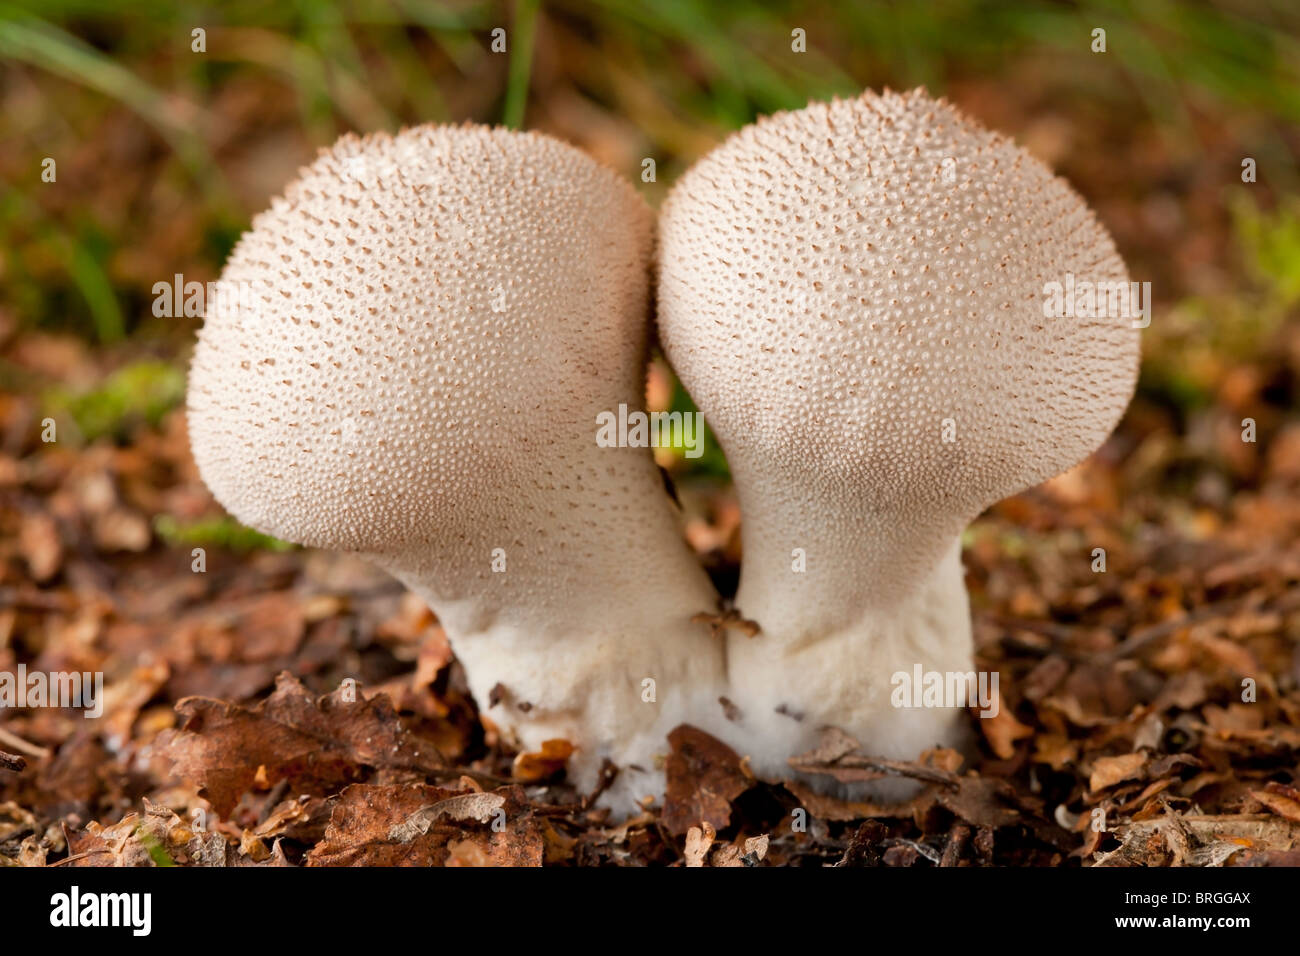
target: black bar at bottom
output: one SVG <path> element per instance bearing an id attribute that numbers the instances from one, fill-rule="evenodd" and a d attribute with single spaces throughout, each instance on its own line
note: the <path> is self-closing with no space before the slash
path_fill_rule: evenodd
<path id="1" fill-rule="evenodd" d="M 862 869 L 853 871 L 681 872 L 563 870 L 529 871 L 370 869 L 54 869 L 0 869 L 0 932 L 8 944 L 94 936 L 130 947 L 229 932 L 249 943 L 271 932 L 279 944 L 373 942 L 389 926 L 407 932 L 472 934 L 486 945 L 568 938 L 574 930 L 590 941 L 654 937 L 661 942 L 722 930 L 755 940 L 780 923 L 811 936 L 846 932 L 868 943 L 882 932 L 918 933 L 918 941 L 945 927 L 961 932 L 1002 927 L 1023 940 L 1038 931 L 1044 943 L 1073 934 L 1143 937 L 1148 945 L 1169 932 L 1171 941 L 1193 932 L 1226 944 L 1259 933 L 1291 933 L 1295 924 L 1296 871 L 1277 868 L 1173 869 Z"/>

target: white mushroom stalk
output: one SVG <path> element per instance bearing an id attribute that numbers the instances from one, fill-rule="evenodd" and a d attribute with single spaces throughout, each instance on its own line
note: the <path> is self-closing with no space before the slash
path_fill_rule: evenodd
<path id="1" fill-rule="evenodd" d="M 1108 234 L 1069 186 L 1017 146 L 919 91 L 837 101 L 771 117 L 738 133 L 688 171 L 671 192 L 660 221 L 659 328 L 667 355 L 728 455 L 740 499 L 744 554 L 737 609 L 763 629 L 756 638 L 733 632 L 728 641 L 729 693 L 741 712 L 742 740 L 759 772 L 788 773 L 787 758 L 814 743 L 822 726 L 837 725 L 880 756 L 910 759 L 929 746 L 960 744 L 966 722 L 959 707 L 894 707 L 895 674 L 972 672 L 971 626 L 960 558 L 960 532 L 987 506 L 1077 464 L 1114 428 L 1135 388 L 1139 338 L 1129 315 L 1044 315 L 1045 287 L 1068 277 L 1128 285 L 1127 272 Z"/>
<path id="2" fill-rule="evenodd" d="M 201 474 L 220 502 L 243 522 L 290 541 L 365 554 L 426 599 L 446 629 L 481 708 L 521 749 L 536 750 L 548 739 L 565 738 L 577 746 L 569 771 L 580 787 L 592 787 L 604 757 L 623 767 L 618 796 L 662 792 L 654 761 L 673 725 L 718 709 L 723 650 L 691 616 L 715 607 L 716 594 L 686 545 L 649 450 L 598 446 L 597 416 L 643 405 L 652 215 L 632 188 L 573 148 L 541 135 L 466 126 L 415 128 L 396 136 L 346 137 L 316 160 L 241 240 L 224 270 L 221 285 L 253 294 L 219 296 L 202 329 L 191 372 L 188 401 L 192 446 Z"/>

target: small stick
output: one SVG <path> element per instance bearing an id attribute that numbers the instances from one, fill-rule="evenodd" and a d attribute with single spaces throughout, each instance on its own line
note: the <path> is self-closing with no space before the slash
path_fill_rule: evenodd
<path id="1" fill-rule="evenodd" d="M 92 856 L 108 854 L 112 855 L 112 851 L 106 848 L 97 848 L 69 856 L 50 865 L 52 867 L 61 866 Z"/>
<path id="2" fill-rule="evenodd" d="M 479 783 L 494 787 L 504 786 L 516 782 L 510 779 L 497 776 L 490 773 L 478 771 L 466 768 L 430 768 L 423 771 L 426 775 L 440 782 L 457 780 L 461 777 L 468 777 Z"/>
<path id="3" fill-rule="evenodd" d="M 1198 607 L 1178 618 L 1161 622 L 1133 632 L 1123 642 L 1098 658 L 1104 663 L 1110 663 L 1143 650 L 1150 644 L 1167 636 L 1182 628 L 1233 615 L 1239 611 L 1255 609 L 1251 594 Z M 1300 608 L 1300 587 L 1291 587 L 1280 594 L 1259 602 L 1258 610 L 1286 612 Z"/>
<path id="4" fill-rule="evenodd" d="M 37 759 L 47 759 L 50 755 L 50 750 L 31 743 L 0 727 L 0 744 L 8 747 Z"/>
<path id="5" fill-rule="evenodd" d="M 272 813 L 277 804 L 281 801 L 288 790 L 289 782 L 287 778 L 283 778 L 274 785 L 264 800 L 258 818 L 258 825 L 265 823 Z"/>
<path id="6" fill-rule="evenodd" d="M 606 757 L 599 768 L 599 774 L 596 786 L 592 793 L 581 800 L 580 806 L 584 811 L 594 805 L 596 801 L 608 788 L 614 781 L 618 774 L 618 767 Z"/>
<path id="7" fill-rule="evenodd" d="M 792 757 L 788 762 L 793 769 L 802 772 L 838 776 L 837 771 L 861 771 L 861 774 L 843 775 L 857 779 L 874 779 L 885 776 L 901 776 L 939 785 L 948 789 L 955 789 L 959 787 L 958 779 L 952 774 L 911 763 L 849 754 L 827 763 L 810 761 L 803 761 Z"/>

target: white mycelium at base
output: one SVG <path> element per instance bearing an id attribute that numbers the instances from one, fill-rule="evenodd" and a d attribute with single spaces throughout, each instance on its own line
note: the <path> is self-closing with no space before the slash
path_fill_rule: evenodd
<path id="1" fill-rule="evenodd" d="M 772 116 L 736 134 L 689 170 L 672 190 L 660 217 L 659 329 L 668 358 L 728 455 L 740 500 L 744 557 L 737 607 L 763 629 L 759 637 L 728 637 L 730 693 L 743 712 L 742 737 L 758 768 L 779 772 L 792 747 L 814 739 L 819 725 L 836 725 L 859 739 L 868 752 L 911 758 L 926 746 L 958 743 L 964 720 L 958 712 L 899 710 L 890 705 L 890 675 L 920 662 L 929 670 L 970 671 L 971 634 L 957 543 L 963 527 L 990 504 L 1067 469 L 1096 449 L 1117 422 L 1134 390 L 1139 336 L 1125 317 L 1044 318 L 1044 284 L 1071 274 L 1099 282 L 1128 280 L 1110 237 L 1070 187 L 1008 139 L 983 129 L 945 103 L 916 93 L 863 96 Z"/>
<path id="2" fill-rule="evenodd" d="M 193 361 L 188 400 L 191 441 L 201 474 L 218 499 L 244 523 L 290 541 L 366 554 L 425 597 L 444 624 L 481 707 L 505 733 L 528 748 L 556 735 L 578 745 L 570 769 L 580 787 L 592 786 L 602 757 L 652 768 L 667 729 L 691 715 L 683 698 L 717 700 L 723 668 L 721 648 L 690 615 L 714 608 L 715 592 L 685 544 L 649 451 L 596 446 L 596 416 L 622 404 L 642 408 L 652 214 L 631 188 L 576 150 L 544 136 L 467 126 L 415 128 L 395 136 L 346 137 L 316 160 L 240 241 L 223 272 L 222 283 L 250 283 L 256 291 L 253 309 L 217 308 L 207 317 Z M 625 774 L 620 795 L 652 793 L 662 780 Z M 657 702 L 643 701 L 644 680 L 655 680 Z M 506 691 L 490 708 L 489 691 L 499 683 Z"/>

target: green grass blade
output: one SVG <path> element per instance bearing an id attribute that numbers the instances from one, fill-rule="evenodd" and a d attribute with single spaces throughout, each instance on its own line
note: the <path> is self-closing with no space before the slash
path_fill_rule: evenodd
<path id="1" fill-rule="evenodd" d="M 520 128 L 523 122 L 527 100 L 531 71 L 536 21 L 540 0 L 516 0 L 513 35 L 509 38 L 510 50 L 509 70 L 503 115 L 503 125 L 512 128 Z"/>

